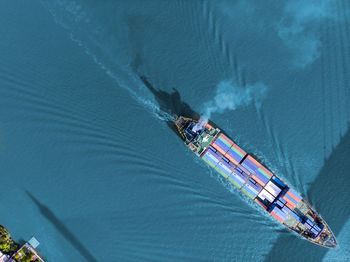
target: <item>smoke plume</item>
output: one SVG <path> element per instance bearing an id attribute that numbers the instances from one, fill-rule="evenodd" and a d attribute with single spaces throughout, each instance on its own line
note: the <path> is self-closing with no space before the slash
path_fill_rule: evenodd
<path id="1" fill-rule="evenodd" d="M 204 106 L 205 110 L 202 114 L 201 118 L 205 119 L 209 119 L 213 113 L 223 113 L 227 110 L 234 110 L 242 106 L 246 106 L 253 102 L 254 102 L 257 108 L 259 108 L 264 97 L 266 92 L 266 87 L 263 83 L 259 82 L 252 85 L 248 85 L 245 87 L 241 87 L 237 85 L 232 80 L 220 82 L 216 89 L 216 93 L 213 99 L 207 102 L 206 102 Z"/>

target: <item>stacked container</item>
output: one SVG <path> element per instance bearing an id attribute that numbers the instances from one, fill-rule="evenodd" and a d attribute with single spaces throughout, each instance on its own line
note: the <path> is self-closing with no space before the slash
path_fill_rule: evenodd
<path id="1" fill-rule="evenodd" d="M 252 156 L 248 155 L 244 160 L 241 165 L 252 173 L 252 178 L 256 181 L 262 186 L 263 186 L 271 179 L 272 175 L 269 171 L 253 158 Z"/>
<path id="2" fill-rule="evenodd" d="M 215 169 L 222 175 L 226 178 L 234 171 L 235 167 L 235 166 L 224 157 L 219 161 Z"/>
<path id="3" fill-rule="evenodd" d="M 217 151 L 212 147 L 209 147 L 208 149 L 202 157 L 202 159 L 210 165 L 210 166 L 215 167 L 222 158 L 223 157 L 221 153 Z"/>
<path id="4" fill-rule="evenodd" d="M 261 190 L 262 188 L 259 184 L 255 183 L 257 182 L 251 178 L 249 178 L 249 179 L 242 189 L 242 192 L 246 194 L 249 197 L 253 199 L 256 197 Z"/>
<path id="5" fill-rule="evenodd" d="M 235 169 L 228 179 L 231 183 L 235 185 L 236 187 L 241 188 L 241 187 L 245 182 L 248 178 L 249 177 L 246 173 L 242 173 Z"/>
<path id="6" fill-rule="evenodd" d="M 289 189 L 283 197 L 283 199 L 287 201 L 286 205 L 291 209 L 295 208 L 301 200 L 301 196 L 294 191 L 295 190 Z"/>
<path id="7" fill-rule="evenodd" d="M 228 139 L 224 139 L 227 137 L 222 134 L 220 134 L 218 138 L 212 144 L 213 147 L 223 155 L 227 154 L 226 153 L 230 148 L 233 143 L 232 141 L 227 138 Z"/>

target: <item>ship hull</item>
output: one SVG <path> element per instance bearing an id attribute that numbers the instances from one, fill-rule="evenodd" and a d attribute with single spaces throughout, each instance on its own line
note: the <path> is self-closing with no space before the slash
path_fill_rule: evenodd
<path id="1" fill-rule="evenodd" d="M 199 122 L 190 118 L 179 117 L 174 121 L 176 126 L 187 147 L 223 177 L 229 183 L 236 187 L 239 191 L 253 201 L 271 215 L 271 217 L 309 241 L 317 245 L 327 248 L 333 248 L 337 246 L 336 238 L 327 224 L 323 219 L 307 202 L 300 194 L 287 184 L 252 155 L 247 153 L 217 127 L 215 125 L 205 122 Z"/>

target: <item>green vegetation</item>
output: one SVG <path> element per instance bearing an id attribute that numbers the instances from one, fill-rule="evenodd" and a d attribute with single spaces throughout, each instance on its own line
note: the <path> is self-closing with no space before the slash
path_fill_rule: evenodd
<path id="1" fill-rule="evenodd" d="M 18 253 L 16 254 L 14 258 L 18 261 L 23 262 L 39 262 L 39 259 L 36 258 L 35 254 L 32 253 L 28 248 L 24 246 L 24 247 L 20 249 Z"/>
<path id="2" fill-rule="evenodd" d="M 2 251 L 4 253 L 11 255 L 15 253 L 18 250 L 19 246 L 18 244 L 14 242 L 9 233 L 4 227 L 0 225 L 0 251 Z"/>

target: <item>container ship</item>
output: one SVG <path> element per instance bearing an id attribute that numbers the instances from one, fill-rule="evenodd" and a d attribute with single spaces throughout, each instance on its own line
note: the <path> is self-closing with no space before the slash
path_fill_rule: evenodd
<path id="1" fill-rule="evenodd" d="M 259 205 L 275 219 L 304 238 L 317 245 L 328 248 L 335 248 L 337 244 L 336 238 L 327 224 L 321 216 L 294 190 L 261 163 L 252 155 L 247 153 L 229 138 L 217 127 L 213 123 L 203 122 L 182 116 L 176 117 L 174 121 L 177 130 L 187 146 L 193 152 L 238 189 L 249 198 L 254 201 Z"/>

